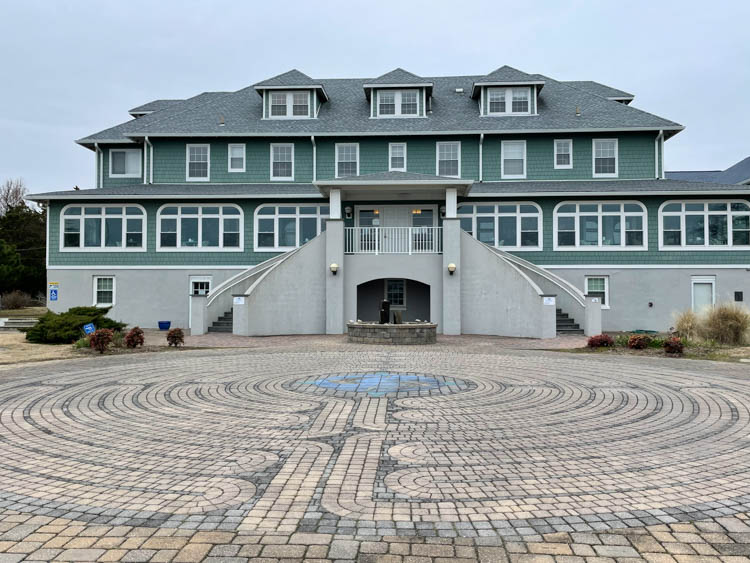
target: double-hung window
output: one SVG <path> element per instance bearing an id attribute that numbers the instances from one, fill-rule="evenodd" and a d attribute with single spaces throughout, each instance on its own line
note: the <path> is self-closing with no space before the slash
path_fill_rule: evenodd
<path id="1" fill-rule="evenodd" d="M 542 246 L 541 225 L 542 214 L 541 210 L 536 204 L 529 202 L 505 202 L 501 203 L 463 204 L 458 206 L 457 214 L 462 229 L 486 244 L 507 250 L 541 250 Z"/>
<path id="2" fill-rule="evenodd" d="M 93 296 L 94 306 L 113 306 L 115 303 L 115 278 L 112 276 L 94 276 L 93 281 Z"/>
<path id="3" fill-rule="evenodd" d="M 228 144 L 228 172 L 245 172 L 245 161 L 246 149 L 245 144 Z"/>
<path id="4" fill-rule="evenodd" d="M 555 230 L 554 249 L 601 250 L 647 250 L 646 232 L 647 216 L 645 207 L 640 202 L 563 202 L 556 207 L 554 213 Z"/>
<path id="5" fill-rule="evenodd" d="M 529 115 L 531 112 L 531 91 L 529 87 L 499 88 L 494 87 L 486 89 L 487 101 L 487 115 Z"/>
<path id="6" fill-rule="evenodd" d="M 398 309 L 404 309 L 406 306 L 406 280 L 402 279 L 385 279 L 384 295 L 385 299 L 389 301 L 391 308 Z"/>
<path id="7" fill-rule="evenodd" d="M 460 177 L 460 160 L 461 146 L 460 142 L 437 142 L 437 175 L 458 178 Z"/>
<path id="8" fill-rule="evenodd" d="M 501 141 L 501 177 L 504 179 L 522 179 L 526 177 L 526 141 L 522 140 L 518 141 Z"/>
<path id="9" fill-rule="evenodd" d="M 270 98 L 269 103 L 270 107 L 269 112 L 269 118 L 306 118 L 310 116 L 310 91 L 304 90 L 299 91 L 271 91 L 269 95 Z"/>
<path id="10" fill-rule="evenodd" d="M 141 165 L 141 149 L 110 149 L 109 154 L 109 176 L 113 178 L 127 178 L 140 177 L 142 172 Z"/>
<path id="11" fill-rule="evenodd" d="M 389 171 L 399 171 L 406 172 L 406 143 L 389 143 Z"/>
<path id="12" fill-rule="evenodd" d="M 186 181 L 209 181 L 210 177 L 210 145 L 206 144 L 188 144 L 186 147 Z"/>
<path id="13" fill-rule="evenodd" d="M 271 144 L 271 180 L 294 180 L 294 144 Z"/>
<path id="14" fill-rule="evenodd" d="M 142 207 L 134 205 L 125 206 L 119 205 L 105 205 L 95 206 L 91 205 L 79 206 L 65 206 L 62 215 L 62 222 L 61 251 L 69 251 L 80 250 L 89 251 L 145 251 L 145 212 Z"/>
<path id="15" fill-rule="evenodd" d="M 556 139 L 554 142 L 554 169 L 573 169 L 573 154 L 572 139 Z"/>
<path id="16" fill-rule="evenodd" d="M 586 288 L 586 294 L 593 297 L 599 297 L 601 306 L 604 309 L 609 309 L 609 280 L 608 276 L 585 276 Z"/>
<path id="17" fill-rule="evenodd" d="M 157 251 L 190 251 L 194 250 L 237 251 L 242 250 L 242 211 L 237 205 L 167 205 L 160 208 L 157 220 L 158 226 Z"/>
<path id="18" fill-rule="evenodd" d="M 292 204 L 290 205 L 263 205 L 257 208 L 255 215 L 255 249 L 261 251 L 290 250 L 306 243 L 325 230 L 325 223 L 331 211 L 328 205 L 319 205 Z"/>
<path id="19" fill-rule="evenodd" d="M 359 143 L 338 143 L 335 145 L 336 167 L 336 178 L 342 178 L 359 175 Z"/>
<path id="20" fill-rule="evenodd" d="M 418 104 L 419 90 L 379 90 L 377 93 L 378 106 L 378 117 L 412 117 L 418 115 Z"/>
<path id="21" fill-rule="evenodd" d="M 660 232 L 660 249 L 669 250 L 702 249 L 750 248 L 750 204 L 744 200 L 733 201 L 700 201 L 666 202 L 661 206 L 659 218 Z"/>
<path id="22" fill-rule="evenodd" d="M 618 139 L 595 139 L 592 141 L 593 145 L 592 157 L 593 155 L 593 177 L 618 177 Z"/>

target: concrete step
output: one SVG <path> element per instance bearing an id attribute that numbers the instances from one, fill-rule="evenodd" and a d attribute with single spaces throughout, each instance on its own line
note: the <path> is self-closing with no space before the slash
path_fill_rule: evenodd
<path id="1" fill-rule="evenodd" d="M 583 335 L 584 333 L 583 329 L 577 328 L 579 327 L 573 328 L 562 328 L 558 327 L 557 332 L 559 334 L 566 335 L 570 335 L 574 334 L 579 335 Z"/>
<path id="2" fill-rule="evenodd" d="M 232 327 L 231 325 L 229 326 L 212 326 L 208 328 L 208 332 L 211 333 L 232 333 Z"/>

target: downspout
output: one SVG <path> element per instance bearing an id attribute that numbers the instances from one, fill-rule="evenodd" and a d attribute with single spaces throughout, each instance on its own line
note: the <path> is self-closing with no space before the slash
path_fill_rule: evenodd
<path id="1" fill-rule="evenodd" d="M 665 160 L 664 141 L 665 141 L 663 129 L 660 133 L 661 138 L 660 142 L 661 148 L 661 176 L 660 174 L 661 179 L 665 179 Z"/>
<path id="2" fill-rule="evenodd" d="M 144 138 L 144 155 L 146 151 L 146 144 L 149 148 L 148 159 L 148 169 L 149 167 L 148 176 L 148 181 L 147 183 L 152 184 L 153 182 L 153 145 L 149 140 L 147 135 Z M 144 183 L 146 183 L 145 176 L 145 169 L 144 172 Z"/>
<path id="3" fill-rule="evenodd" d="M 102 185 L 102 180 L 103 158 L 103 152 L 100 148 L 97 141 L 94 143 L 95 151 L 97 156 L 96 161 L 95 180 L 97 184 L 96 187 L 101 189 Z"/>
<path id="4" fill-rule="evenodd" d="M 662 164 L 662 171 L 663 169 L 663 138 L 664 134 L 662 129 L 656 137 L 655 142 L 655 178 L 659 179 L 663 176 L 660 174 L 659 163 L 660 165 L 659 159 L 661 154 Z"/>
<path id="5" fill-rule="evenodd" d="M 147 163 L 148 165 L 147 156 L 148 156 L 146 146 L 146 137 L 144 137 L 143 150 L 143 161 L 142 172 L 143 178 L 142 180 L 143 184 L 147 184 L 147 176 L 148 170 Z"/>
<path id="6" fill-rule="evenodd" d="M 479 139 L 479 182 L 481 183 L 483 180 L 483 149 L 484 133 L 481 133 Z"/>
<path id="7" fill-rule="evenodd" d="M 313 135 L 311 136 L 311 140 L 313 151 L 313 164 L 312 168 L 313 174 L 313 181 L 314 183 L 317 179 L 317 156 L 315 136 Z"/>

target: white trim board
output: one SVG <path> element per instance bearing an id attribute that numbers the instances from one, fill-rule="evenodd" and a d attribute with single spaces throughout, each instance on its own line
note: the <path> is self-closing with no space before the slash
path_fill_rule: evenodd
<path id="1" fill-rule="evenodd" d="M 234 265 L 230 266 L 224 265 L 208 266 L 204 264 L 202 265 L 148 265 L 128 266 L 116 265 L 102 266 L 98 265 L 86 266 L 48 266 L 47 270 L 90 270 L 94 271 L 125 270 L 196 270 L 200 271 L 217 270 L 234 270 L 243 271 L 248 269 L 257 265 Z"/>
<path id="2" fill-rule="evenodd" d="M 577 264 L 573 265 L 538 265 L 539 267 L 547 269 L 647 269 L 664 269 L 662 270 L 679 269 L 711 270 L 718 269 L 744 269 L 750 271 L 750 267 L 745 264 L 723 264 L 719 265 L 683 264 L 675 265 L 653 264 L 645 264 L 641 265 L 631 264 L 616 265 L 604 264 Z"/>

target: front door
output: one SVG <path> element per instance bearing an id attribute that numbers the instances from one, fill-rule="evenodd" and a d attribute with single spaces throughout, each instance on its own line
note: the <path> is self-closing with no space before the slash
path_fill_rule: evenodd
<path id="1" fill-rule="evenodd" d="M 198 295 L 203 295 L 207 296 L 210 292 L 212 279 L 211 276 L 190 276 L 189 287 L 189 296 Z M 191 328 L 192 310 L 192 299 L 189 298 L 189 307 L 188 328 Z"/>

